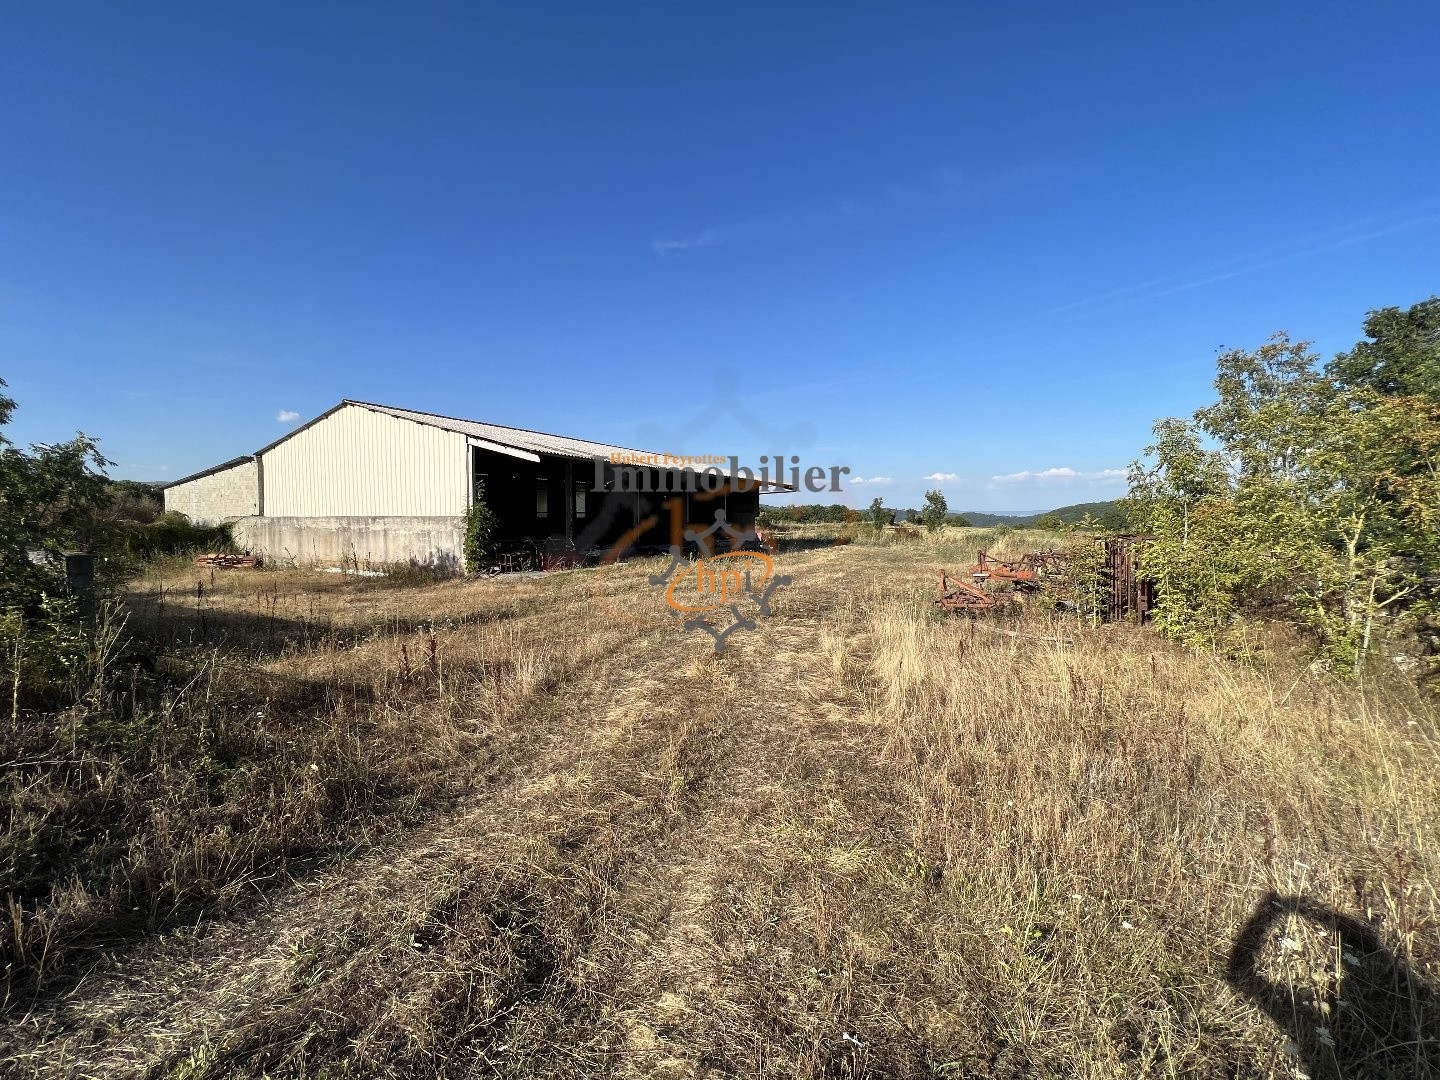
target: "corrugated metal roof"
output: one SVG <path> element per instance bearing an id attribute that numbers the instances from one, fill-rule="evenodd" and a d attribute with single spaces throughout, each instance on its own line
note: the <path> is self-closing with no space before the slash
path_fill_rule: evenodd
<path id="1" fill-rule="evenodd" d="M 351 406 L 465 435 L 480 442 L 492 444 L 492 449 L 501 448 L 527 454 L 542 454 L 589 461 L 598 456 L 608 458 L 613 454 L 634 454 L 664 458 L 663 453 L 481 422 L 345 398 L 337 405 L 258 450 L 253 457 L 259 457 L 342 409 Z M 758 484 L 762 489 L 792 491 L 798 490 L 793 486 L 773 479 Z M 732 475 L 728 467 L 713 466 L 724 476 Z M 706 467 L 695 466 L 697 472 Z"/>
<path id="2" fill-rule="evenodd" d="M 159 486 L 161 490 L 205 477 L 237 466 L 254 460 L 254 455 L 246 454 L 222 463 Z"/>
<path id="3" fill-rule="evenodd" d="M 609 444 L 422 412 L 367 402 L 346 399 L 345 404 L 358 406 L 395 417 L 433 426 L 533 453 L 588 460 L 597 456 L 608 457 L 613 453 L 649 454 L 653 452 Z"/>
<path id="4" fill-rule="evenodd" d="M 510 448 L 528 452 L 589 461 L 597 457 L 609 458 L 613 454 L 634 454 L 663 457 L 657 452 L 528 430 L 445 416 L 349 399 L 341 404 L 357 406 L 395 417 L 437 427 Z M 759 486 L 779 490 L 796 490 L 789 485 L 772 480 Z M 715 466 L 721 475 L 730 476 L 729 467 Z"/>

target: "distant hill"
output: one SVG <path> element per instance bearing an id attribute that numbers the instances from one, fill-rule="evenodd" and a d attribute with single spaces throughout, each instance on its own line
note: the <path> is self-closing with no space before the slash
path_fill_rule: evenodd
<path id="1" fill-rule="evenodd" d="M 1078 522 L 1088 516 L 1105 528 L 1115 530 L 1124 530 L 1130 526 L 1128 515 L 1120 500 L 1111 500 L 1068 505 L 1049 512 L 1058 516 L 1067 523 Z"/>
<path id="2" fill-rule="evenodd" d="M 1103 528 L 1114 530 L 1122 530 L 1128 527 L 1128 520 L 1118 500 L 1112 500 L 1066 505 L 1044 513 L 1022 514 L 992 513 L 973 511 L 962 511 L 961 515 L 973 525 L 983 527 L 1006 525 L 1017 527 L 1034 526 L 1040 519 L 1055 517 L 1068 524 L 1081 521 L 1088 515 Z"/>
<path id="3" fill-rule="evenodd" d="M 1054 517 L 1067 524 L 1082 521 L 1087 515 L 1103 529 L 1121 532 L 1130 526 L 1119 501 L 1112 500 L 1068 505 L 1041 513 L 1022 513 L 963 511 L 950 516 L 963 518 L 972 526 L 989 528 L 1004 525 L 1019 527 L 1034 526 L 1040 519 Z M 916 511 L 906 509 L 896 510 L 896 521 L 905 520 Z M 783 509 L 761 505 L 763 509 Z M 815 518 L 827 520 L 839 518 Z"/>
<path id="4" fill-rule="evenodd" d="M 1128 520 L 1118 500 L 1112 500 L 1066 505 L 1044 513 L 1024 514 L 992 513 L 973 511 L 962 511 L 961 515 L 973 525 L 981 527 L 1008 525 L 1018 527 L 1035 525 L 1041 518 L 1056 517 L 1067 524 L 1082 521 L 1087 514 L 1103 528 L 1121 531 L 1128 526 Z"/>
<path id="5" fill-rule="evenodd" d="M 980 512 L 981 511 L 959 511 L 959 515 L 969 522 L 972 526 L 981 527 L 991 527 L 1004 524 L 1017 526 L 1029 523 L 1037 515 L 1033 514 Z"/>

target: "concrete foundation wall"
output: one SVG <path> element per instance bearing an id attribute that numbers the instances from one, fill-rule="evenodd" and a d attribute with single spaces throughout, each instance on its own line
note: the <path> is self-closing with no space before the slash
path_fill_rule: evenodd
<path id="1" fill-rule="evenodd" d="M 251 460 L 167 487 L 163 492 L 165 510 L 183 512 L 196 525 L 213 525 L 259 512 L 257 463 Z"/>
<path id="2" fill-rule="evenodd" d="M 375 568 L 395 563 L 449 566 L 458 569 L 463 566 L 464 519 L 460 517 L 417 516 L 407 517 L 265 517 L 243 517 L 234 526 L 235 541 L 240 548 L 263 557 L 267 563 Z"/>

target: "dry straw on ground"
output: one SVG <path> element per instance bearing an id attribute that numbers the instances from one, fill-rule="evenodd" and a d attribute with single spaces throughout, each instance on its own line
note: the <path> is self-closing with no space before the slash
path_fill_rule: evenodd
<path id="1" fill-rule="evenodd" d="M 271 735 L 247 741 L 245 769 L 270 770 L 275 786 L 247 835 L 213 813 L 198 831 L 182 797 L 167 811 L 161 786 L 130 840 L 138 864 L 168 859 L 167 899 L 133 927 L 99 919 L 108 897 L 72 879 L 50 899 L 50 973 L 15 985 L 0 1060 L 13 1076 L 881 1077 L 1437 1075 L 1440 774 L 1435 714 L 1403 684 L 1339 686 L 1270 650 L 1244 662 L 1177 651 L 1145 630 L 1028 612 L 998 635 L 933 610 L 935 570 L 976 544 L 954 534 L 883 546 L 823 546 L 782 556 L 793 582 L 755 631 L 734 635 L 725 656 L 663 615 L 646 564 L 511 580 L 397 588 L 290 571 L 189 576 L 142 581 L 130 599 L 132 627 L 170 639 L 163 661 L 203 674 L 188 692 L 244 703 Z"/>

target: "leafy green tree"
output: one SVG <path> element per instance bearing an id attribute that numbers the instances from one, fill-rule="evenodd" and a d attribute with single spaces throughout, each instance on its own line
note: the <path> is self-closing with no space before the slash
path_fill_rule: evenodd
<path id="1" fill-rule="evenodd" d="M 879 497 L 875 497 L 868 508 L 867 515 L 873 527 L 878 530 L 894 523 L 894 512 L 883 507 L 883 500 Z"/>
<path id="2" fill-rule="evenodd" d="M 1440 411 L 1419 397 L 1384 397 L 1368 387 L 1347 387 L 1320 373 L 1310 348 L 1281 334 L 1253 352 L 1234 350 L 1219 357 L 1215 401 L 1188 420 L 1165 420 L 1155 425 L 1154 466 L 1132 465 L 1129 506 L 1156 536 L 1144 559 L 1157 581 L 1157 622 L 1171 635 L 1191 641 L 1214 641 L 1247 606 L 1283 606 L 1315 633 L 1336 670 L 1353 671 L 1372 643 L 1374 626 L 1419 593 L 1425 580 L 1440 570 L 1440 544 L 1435 537 L 1440 504 Z"/>
<path id="3" fill-rule="evenodd" d="M 1420 397 L 1433 406 L 1440 406 L 1440 297 L 1432 297 L 1407 309 L 1392 307 L 1369 312 L 1363 326 L 1367 338 L 1348 352 L 1337 355 L 1326 368 L 1328 374 L 1345 388 L 1372 390 L 1388 397 Z M 1420 645 L 1440 654 L 1440 576 L 1420 578 L 1413 593 L 1401 600 L 1422 630 Z M 1418 514 L 1415 492 L 1423 490 L 1429 481 L 1431 466 L 1422 446 L 1404 463 L 1400 463 L 1385 498 L 1405 502 Z M 1409 561 L 1424 563 L 1424 552 L 1416 552 Z"/>
<path id="4" fill-rule="evenodd" d="M 64 591 L 63 554 L 68 551 L 90 549 L 97 536 L 98 513 L 109 501 L 108 480 L 98 471 L 110 464 L 99 452 L 97 441 L 81 433 L 66 443 L 33 446 L 25 452 L 0 433 L 0 611 L 34 612 L 47 596 L 57 596 Z M 14 400 L 0 392 L 0 430 L 9 424 L 17 404 Z"/>
<path id="5" fill-rule="evenodd" d="M 928 490 L 925 495 L 925 505 L 918 515 L 918 519 L 925 528 L 932 532 L 938 531 L 946 522 L 948 514 L 948 505 L 942 492 L 938 490 Z"/>
<path id="6" fill-rule="evenodd" d="M 1241 594 L 1254 586 L 1248 554 L 1237 542 L 1238 521 L 1223 455 L 1205 448 L 1197 422 L 1172 418 L 1159 421 L 1154 428 L 1156 439 L 1144 452 L 1155 460 L 1151 468 L 1135 462 L 1130 469 L 1130 506 L 1156 537 L 1145 552 L 1145 566 L 1157 584 L 1156 623 L 1163 632 L 1193 644 L 1213 641 L 1233 620 Z"/>
<path id="7" fill-rule="evenodd" d="M 1371 311 L 1364 322 L 1365 341 L 1359 342 L 1348 352 L 1338 354 L 1327 366 L 1327 373 L 1341 385 L 1350 388 L 1370 388 L 1385 396 L 1419 396 L 1440 407 L 1440 297 L 1433 297 L 1404 310 L 1394 307 Z"/>

